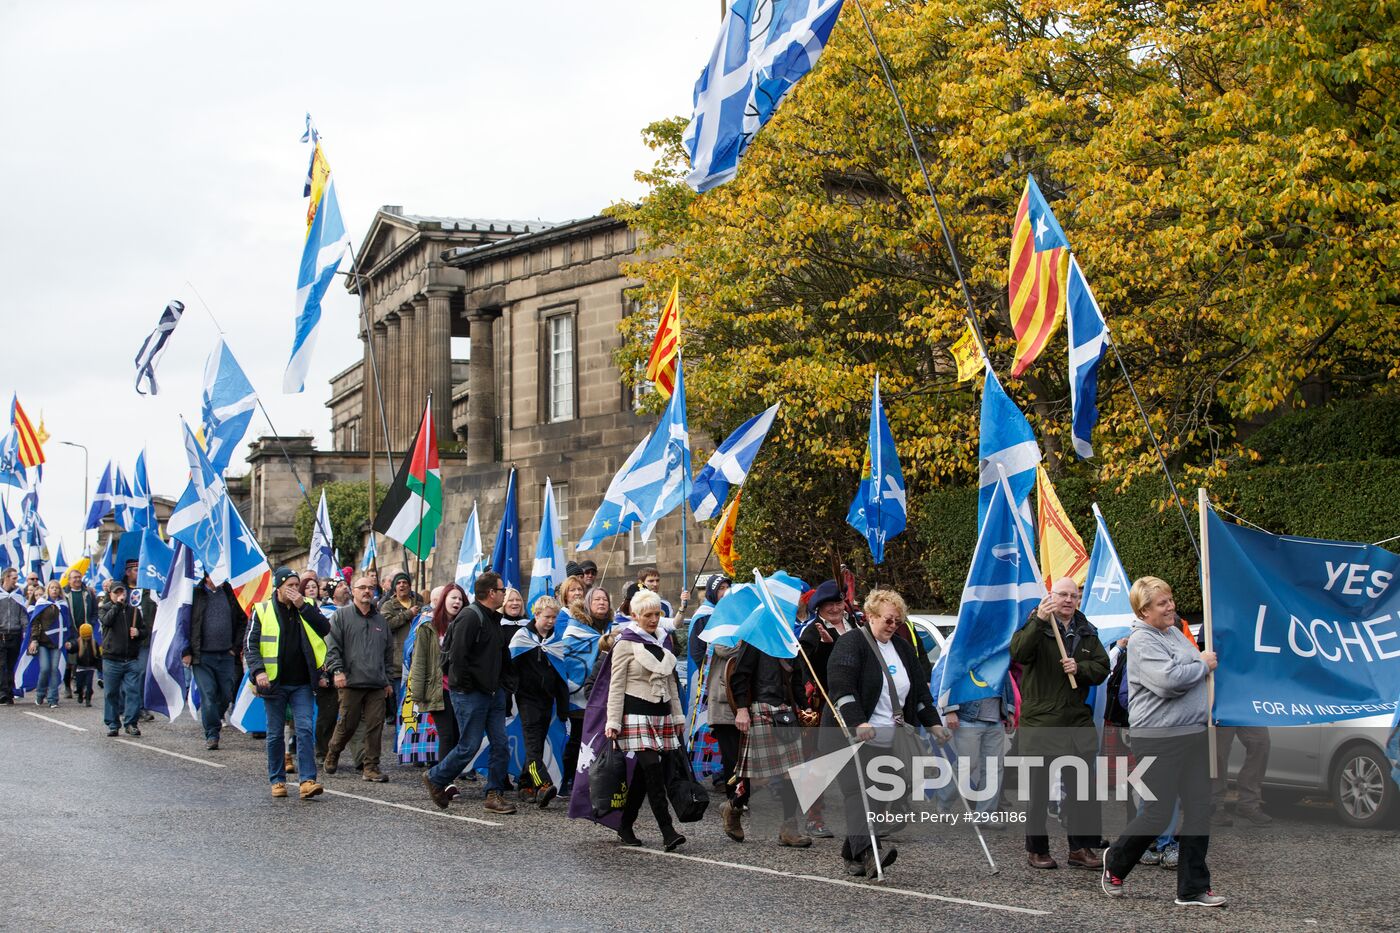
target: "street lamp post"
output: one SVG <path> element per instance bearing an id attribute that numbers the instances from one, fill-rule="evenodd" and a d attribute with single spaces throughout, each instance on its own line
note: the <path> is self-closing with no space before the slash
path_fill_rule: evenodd
<path id="1" fill-rule="evenodd" d="M 86 446 L 77 442 L 67 441 L 60 441 L 60 444 L 71 446 L 82 449 L 84 456 L 84 494 L 83 498 L 82 509 L 86 509 L 88 505 L 89 450 Z M 85 520 L 85 525 L 83 535 L 83 541 L 84 555 L 87 556 L 87 549 L 88 531 Z"/>

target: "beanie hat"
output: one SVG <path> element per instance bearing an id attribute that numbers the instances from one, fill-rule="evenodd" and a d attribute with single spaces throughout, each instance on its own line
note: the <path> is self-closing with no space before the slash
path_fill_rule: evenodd
<path id="1" fill-rule="evenodd" d="M 274 589 L 279 589 L 288 579 L 295 578 L 299 578 L 295 571 L 285 565 L 276 569 L 273 574 L 273 585 Z"/>
<path id="2" fill-rule="evenodd" d="M 90 623 L 84 623 L 79 626 L 79 631 L 80 637 L 87 638 L 92 636 L 93 629 Z"/>

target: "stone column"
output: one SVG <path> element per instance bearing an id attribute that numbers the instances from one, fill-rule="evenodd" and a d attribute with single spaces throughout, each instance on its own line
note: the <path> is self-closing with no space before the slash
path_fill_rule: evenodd
<path id="1" fill-rule="evenodd" d="M 503 313 L 499 307 L 489 307 L 469 310 L 471 348 L 470 355 L 470 392 L 468 402 L 467 452 L 469 465 L 491 463 L 494 458 L 494 423 L 496 412 L 496 384 L 494 362 L 493 323 Z"/>
<path id="2" fill-rule="evenodd" d="M 433 287 L 427 290 L 424 346 L 420 361 L 426 382 L 426 388 L 433 393 L 433 416 L 439 440 L 448 440 L 453 437 L 452 416 L 452 394 L 454 388 L 451 375 L 451 308 L 450 299 L 455 290 L 451 288 Z"/>
<path id="3" fill-rule="evenodd" d="M 422 413 L 427 400 L 427 395 L 430 388 L 427 371 L 429 351 L 428 347 L 431 330 L 428 302 L 428 297 L 420 294 L 413 299 L 414 313 L 413 382 L 418 413 L 416 417 L 421 419 Z M 441 437 L 441 428 L 434 410 L 434 429 L 436 437 Z"/>
<path id="4" fill-rule="evenodd" d="M 398 312 L 391 312 L 385 316 L 386 332 L 386 347 L 385 358 L 381 360 L 382 389 L 384 393 L 390 442 L 394 451 L 401 451 L 404 443 L 401 439 L 403 402 L 400 387 L 402 332 Z"/>
<path id="5" fill-rule="evenodd" d="M 414 304 L 410 302 L 400 307 L 400 369 L 399 374 L 403 411 L 403 442 L 406 446 L 411 441 L 422 414 L 423 398 L 417 387 L 417 321 Z"/>
<path id="6" fill-rule="evenodd" d="M 374 431 L 374 449 L 384 451 L 387 414 L 381 414 L 386 408 L 380 394 L 380 389 L 375 382 L 375 374 L 372 370 L 367 372 L 366 380 L 369 387 L 369 396 L 374 406 L 368 413 L 368 429 Z M 376 364 L 382 377 L 387 361 L 387 325 L 383 322 L 378 322 L 373 325 L 372 343 Z"/>

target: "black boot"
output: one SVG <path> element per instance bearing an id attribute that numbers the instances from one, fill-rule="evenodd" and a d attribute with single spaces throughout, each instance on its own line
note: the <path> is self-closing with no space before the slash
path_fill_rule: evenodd
<path id="1" fill-rule="evenodd" d="M 645 771 L 645 789 L 647 798 L 663 837 L 663 844 L 666 851 L 672 851 L 687 841 L 685 836 L 675 830 L 669 808 L 664 779 L 663 765 L 658 761 L 643 767 L 639 765 L 638 771 Z"/>
<path id="2" fill-rule="evenodd" d="M 634 829 L 635 821 L 640 811 L 645 791 L 635 779 L 633 783 L 629 788 L 622 812 L 622 820 L 618 832 L 621 845 L 635 847 L 642 846 L 642 842 L 635 834 Z M 636 778 L 641 779 L 641 772 L 640 768 L 635 772 Z"/>

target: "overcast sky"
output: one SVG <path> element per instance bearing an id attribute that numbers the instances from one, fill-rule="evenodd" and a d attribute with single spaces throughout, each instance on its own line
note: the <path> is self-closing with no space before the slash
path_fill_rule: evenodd
<path id="1" fill-rule="evenodd" d="M 689 112 L 693 86 L 717 34 L 720 6 L 712 0 L 540 0 L 317 4 L 277 3 L 0 2 L 0 178 L 7 221 L 0 236 L 0 393 L 17 392 L 26 411 L 52 434 L 40 504 L 55 548 L 60 537 L 71 560 L 82 550 L 83 452 L 58 442 L 84 443 L 90 449 L 89 486 L 110 457 L 130 467 L 144 445 L 155 493 L 178 497 L 187 473 L 178 418 L 197 423 L 203 366 L 218 331 L 195 292 L 206 301 L 282 433 L 313 432 L 328 447 L 328 378 L 359 358 L 355 303 L 338 283 L 325 303 L 325 322 L 303 395 L 281 395 L 281 376 L 289 353 L 306 206 L 301 194 L 310 149 L 299 141 L 308 109 L 321 132 L 348 228 L 358 246 L 377 207 L 397 203 L 410 213 L 490 218 L 562 220 L 595 214 L 611 202 L 643 193 L 632 174 L 653 161 L 638 132 L 651 120 Z M 134 354 L 172 297 L 188 307 L 159 368 L 160 396 L 140 398 L 134 390 Z M 269 431 L 259 414 L 248 436 Z"/>

